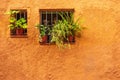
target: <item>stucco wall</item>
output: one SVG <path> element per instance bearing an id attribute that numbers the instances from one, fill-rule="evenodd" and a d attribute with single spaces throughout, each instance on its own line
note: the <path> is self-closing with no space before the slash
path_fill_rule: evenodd
<path id="1" fill-rule="evenodd" d="M 120 80 L 120 26 L 120 0 L 66 0 L 13 0 L 0 0 L 0 80 Z M 87 29 L 83 31 L 82 37 L 81 38 L 77 38 L 75 44 L 71 45 L 71 49 L 60 50 L 54 45 L 40 45 L 38 42 L 38 30 L 34 28 L 34 25 L 39 22 L 39 9 L 60 9 L 62 8 L 66 9 L 73 8 L 75 9 L 75 16 L 78 17 L 80 16 L 84 21 L 84 25 Z M 24 9 L 22 8 L 27 9 L 28 13 L 28 38 L 10 38 L 10 34 L 8 26 L 9 22 L 9 16 L 4 14 L 4 13 L 10 9 Z"/>

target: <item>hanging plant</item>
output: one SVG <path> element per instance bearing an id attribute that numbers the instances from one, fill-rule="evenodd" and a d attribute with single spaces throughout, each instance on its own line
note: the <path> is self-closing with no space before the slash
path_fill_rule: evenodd
<path id="1" fill-rule="evenodd" d="M 63 13 L 59 13 L 60 17 L 61 15 L 62 20 L 60 20 L 53 26 L 52 33 L 52 38 L 51 42 L 55 42 L 56 45 L 60 48 L 64 48 L 70 45 L 70 43 L 74 41 L 75 37 L 77 34 L 81 34 L 81 32 L 83 29 L 83 27 L 79 24 L 79 20 L 81 19 L 77 19 L 75 22 L 74 17 L 74 16 L 71 12 L 70 16 L 68 13 L 64 13 L 63 15 Z M 66 43 L 67 41 L 67 45 Z"/>

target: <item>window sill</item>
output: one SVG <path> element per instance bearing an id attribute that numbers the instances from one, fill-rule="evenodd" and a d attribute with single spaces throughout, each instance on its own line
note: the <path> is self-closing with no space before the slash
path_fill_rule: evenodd
<path id="1" fill-rule="evenodd" d="M 40 45 L 54 45 L 56 43 L 50 43 L 40 42 L 39 40 Z"/>
<path id="2" fill-rule="evenodd" d="M 10 35 L 11 38 L 28 38 L 28 35 Z"/>
<path id="3" fill-rule="evenodd" d="M 55 45 L 55 43 L 54 42 L 50 43 L 52 42 L 48 43 L 42 42 L 39 41 L 40 45 Z M 75 44 L 75 41 L 71 42 L 65 42 L 65 44 Z"/>

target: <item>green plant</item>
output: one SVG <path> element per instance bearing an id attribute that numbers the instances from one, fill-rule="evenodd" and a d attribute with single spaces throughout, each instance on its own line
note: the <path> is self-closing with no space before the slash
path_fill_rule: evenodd
<path id="1" fill-rule="evenodd" d="M 15 16 L 13 15 L 16 14 L 20 12 L 17 10 L 11 10 L 5 13 L 6 14 L 7 14 L 11 16 Z"/>
<path id="2" fill-rule="evenodd" d="M 67 33 L 68 35 L 68 27 L 66 27 L 66 23 L 68 22 L 62 21 L 59 20 L 54 26 L 52 30 L 52 38 L 51 42 L 55 42 L 57 46 L 61 48 L 61 47 L 65 47 L 64 41 L 67 39 L 66 36 Z"/>
<path id="3" fill-rule="evenodd" d="M 14 15 L 20 12 L 15 10 L 11 10 L 5 13 L 6 14 L 10 15 L 10 20 L 9 18 L 10 26 L 9 24 L 10 30 L 11 30 L 15 29 L 16 25 L 16 21 L 17 21 Z"/>
<path id="4" fill-rule="evenodd" d="M 72 36 L 76 36 L 77 34 L 81 34 L 81 32 L 83 28 L 80 22 L 80 18 L 79 18 L 75 20 L 74 21 L 74 17 L 73 13 L 67 14 L 69 13 L 66 13 L 62 14 L 64 13 L 59 13 L 59 14 L 62 18 L 63 21 L 66 22 L 66 27 L 68 27 L 68 32 L 67 36 L 72 35 Z"/>
<path id="5" fill-rule="evenodd" d="M 11 24 L 16 22 L 16 21 L 15 17 L 10 17 L 10 20 L 9 21 Z"/>
<path id="6" fill-rule="evenodd" d="M 27 24 L 25 18 L 21 18 L 17 20 L 15 17 L 15 13 L 16 14 L 20 12 L 17 10 L 11 10 L 5 13 L 6 14 L 10 15 L 10 20 L 9 18 L 10 26 L 9 24 L 10 29 L 21 28 L 26 29 L 27 28 Z"/>
<path id="7" fill-rule="evenodd" d="M 25 18 L 21 18 L 15 22 L 16 26 L 14 27 L 19 28 L 23 28 L 23 29 L 27 28 L 27 24 Z"/>
<path id="8" fill-rule="evenodd" d="M 38 28 L 39 32 L 39 41 L 45 43 L 46 43 L 50 40 L 48 40 L 48 36 L 49 36 L 51 31 L 49 27 L 44 25 L 38 24 L 34 27 Z"/>
<path id="9" fill-rule="evenodd" d="M 9 18 L 10 25 L 9 26 L 11 34 L 15 34 L 19 35 L 22 34 L 26 34 L 27 32 L 27 26 L 26 19 L 25 18 L 21 18 L 17 19 L 16 16 L 19 12 L 20 14 L 20 11 L 16 10 L 11 10 L 5 13 L 6 14 L 10 15 L 10 20 Z"/>
<path id="10" fill-rule="evenodd" d="M 73 14 L 71 12 L 70 14 L 66 13 L 62 14 L 64 13 L 59 13 L 60 17 L 61 15 L 62 20 L 60 20 L 53 26 L 52 33 L 52 38 L 51 42 L 55 42 L 58 47 L 62 48 L 66 47 L 66 44 L 63 42 L 67 41 L 68 43 L 69 46 L 70 44 L 68 38 L 70 36 L 76 36 L 76 34 L 80 34 L 83 28 L 79 23 L 79 19 L 78 18 L 75 22 Z"/>
<path id="11" fill-rule="evenodd" d="M 34 27 L 37 27 L 40 33 L 40 35 L 41 37 L 46 35 L 47 29 L 47 27 L 43 25 L 38 24 Z"/>

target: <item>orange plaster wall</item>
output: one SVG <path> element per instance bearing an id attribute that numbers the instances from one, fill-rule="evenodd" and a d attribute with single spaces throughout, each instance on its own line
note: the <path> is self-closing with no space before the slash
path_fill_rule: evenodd
<path id="1" fill-rule="evenodd" d="M 118 0 L 64 0 L 0 0 L 0 80 L 120 80 L 120 26 L 120 1 Z M 75 13 L 75 18 L 80 17 L 83 19 L 84 23 L 83 25 L 88 29 L 84 30 L 81 38 L 77 38 L 75 44 L 71 45 L 71 49 L 60 50 L 54 45 L 40 45 L 38 42 L 38 34 L 39 34 L 38 30 L 34 27 L 37 22 L 38 24 L 39 20 L 39 9 L 73 9 L 74 7 Z M 28 13 L 28 38 L 10 38 L 10 34 L 8 26 L 9 22 L 9 16 L 4 14 L 5 12 L 10 10 L 11 9 L 27 9 Z"/>

